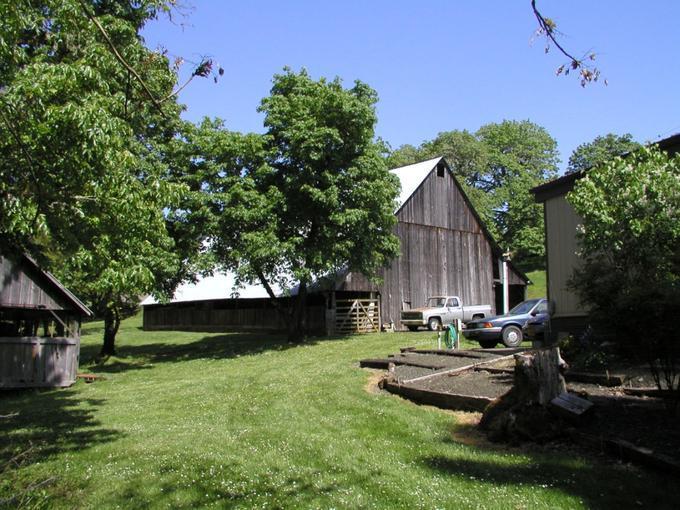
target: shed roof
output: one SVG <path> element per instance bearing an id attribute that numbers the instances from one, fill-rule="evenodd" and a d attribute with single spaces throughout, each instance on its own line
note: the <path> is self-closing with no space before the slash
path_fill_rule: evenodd
<path id="1" fill-rule="evenodd" d="M 72 306 L 77 311 L 86 316 L 93 316 L 92 311 L 83 303 L 57 279 L 54 275 L 40 267 L 40 266 L 33 258 L 26 254 L 23 254 L 18 257 L 20 263 L 19 267 L 21 271 L 26 272 L 20 265 L 24 265 L 38 275 L 41 285 L 45 285 Z M 44 308 L 45 306 L 38 303 L 29 303 L 30 296 L 24 296 L 19 303 L 12 303 L 3 299 L 0 305 L 11 306 Z M 5 281 L 0 282 L 0 289 L 5 288 Z M 9 269 L 13 272 L 17 270 L 15 265 L 13 269 Z"/>

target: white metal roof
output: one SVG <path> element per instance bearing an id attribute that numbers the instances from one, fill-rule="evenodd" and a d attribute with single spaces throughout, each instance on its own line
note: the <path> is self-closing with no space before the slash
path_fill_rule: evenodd
<path id="1" fill-rule="evenodd" d="M 399 210 L 403 205 L 411 196 L 443 157 L 437 157 L 432 159 L 417 163 L 393 169 L 389 171 L 399 178 L 401 185 L 401 192 L 398 198 L 397 210 Z"/>
<path id="2" fill-rule="evenodd" d="M 224 273 L 220 272 L 208 277 L 200 277 L 196 283 L 184 283 L 179 286 L 170 302 L 178 302 L 215 299 L 224 299 L 236 297 L 241 298 L 268 298 L 269 296 L 263 286 L 259 285 L 244 285 L 243 287 L 235 288 L 235 275 L 232 273 Z M 155 298 L 149 296 L 141 302 L 141 305 L 154 304 L 158 302 Z M 273 283 L 271 288 L 277 296 L 282 295 L 284 291 Z"/>

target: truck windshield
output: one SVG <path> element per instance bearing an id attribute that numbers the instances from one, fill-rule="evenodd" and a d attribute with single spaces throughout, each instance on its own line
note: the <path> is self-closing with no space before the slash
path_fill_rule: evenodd
<path id="1" fill-rule="evenodd" d="M 446 299 L 445 297 L 430 297 L 432 298 L 428 298 L 427 305 L 429 307 L 442 307 L 445 305 Z"/>

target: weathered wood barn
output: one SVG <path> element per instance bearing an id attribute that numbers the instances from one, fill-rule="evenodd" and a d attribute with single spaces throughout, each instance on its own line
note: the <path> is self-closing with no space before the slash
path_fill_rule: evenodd
<path id="1" fill-rule="evenodd" d="M 41 269 L 35 261 L 26 255 L 0 256 L 0 388 L 51 387 L 69 386 L 76 381 L 80 347 L 80 325 L 83 317 L 91 316 L 92 312 L 52 275 Z"/>
<path id="2" fill-rule="evenodd" d="M 353 273 L 342 275 L 335 281 L 333 288 L 319 286 L 309 299 L 308 322 L 313 331 L 331 333 L 377 330 L 381 324 L 392 322 L 397 329 L 402 329 L 399 321 L 401 310 L 423 305 L 430 295 L 457 295 L 467 304 L 488 304 L 499 312 L 523 300 L 528 279 L 509 262 L 504 261 L 502 251 L 494 241 L 455 178 L 446 161 L 440 157 L 392 170 L 401 182 L 401 192 L 396 210 L 397 224 L 394 231 L 401 241 L 401 254 L 383 272 L 381 285 L 372 284 L 361 274 Z M 170 304 L 145 303 L 144 307 L 144 329 L 196 329 L 200 330 L 257 329 L 274 329 L 282 327 L 263 290 L 259 294 L 250 289 L 244 294 L 253 298 L 226 299 L 232 290 L 226 285 L 220 299 L 200 297 L 200 293 L 193 292 L 194 299 L 176 299 Z"/>
<path id="3" fill-rule="evenodd" d="M 577 231 L 582 220 L 567 200 L 566 195 L 574 189 L 575 182 L 587 175 L 587 171 L 571 173 L 532 189 L 536 201 L 544 205 L 546 255 L 547 259 L 547 294 L 552 310 L 549 330 L 546 335 L 546 340 L 555 341 L 566 335 L 581 333 L 587 326 L 589 309 L 579 301 L 578 295 L 567 285 L 574 271 L 582 263 L 578 253 Z M 655 143 L 659 148 L 672 154 L 680 152 L 680 133 Z"/>
<path id="4" fill-rule="evenodd" d="M 348 274 L 336 288 L 340 291 L 366 292 L 370 290 L 379 294 L 382 321 L 403 330 L 399 322 L 401 310 L 424 305 L 428 297 L 439 295 L 458 295 L 465 304 L 489 304 L 496 311 L 501 313 L 524 299 L 528 278 L 509 262 L 504 260 L 502 250 L 495 242 L 462 189 L 444 158 L 437 158 L 391 170 L 400 180 L 402 189 L 398 200 L 396 234 L 401 242 L 401 253 L 382 274 L 382 285 L 372 285 L 360 274 Z M 504 287 L 506 292 L 504 305 Z"/>

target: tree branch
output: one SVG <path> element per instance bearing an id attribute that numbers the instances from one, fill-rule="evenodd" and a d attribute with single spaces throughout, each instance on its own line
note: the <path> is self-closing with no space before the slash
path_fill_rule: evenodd
<path id="1" fill-rule="evenodd" d="M 575 57 L 562 46 L 557 39 L 556 34 L 556 24 L 549 18 L 545 18 L 539 11 L 536 5 L 536 0 L 531 0 L 531 7 L 539 25 L 538 34 L 544 34 L 548 41 L 546 48 L 547 53 L 551 41 L 563 55 L 569 59 L 569 68 L 564 64 L 559 67 L 556 72 L 557 76 L 561 74 L 568 75 L 571 70 L 579 70 L 582 87 L 591 82 L 597 82 L 601 72 L 595 67 L 586 64 L 585 59 L 595 60 L 595 53 L 586 54 L 583 58 L 579 59 Z M 607 79 L 604 84 L 607 85 Z"/>
<path id="2" fill-rule="evenodd" d="M 272 301 L 272 304 L 276 310 L 282 314 L 287 319 L 289 318 L 290 312 L 285 310 L 281 305 L 263 273 L 260 269 L 257 273 L 258 278 L 268 294 Z"/>
<path id="3" fill-rule="evenodd" d="M 113 54 L 125 69 L 133 75 L 155 107 L 164 118 L 166 116 L 162 108 L 160 103 L 150 90 L 148 86 L 137 72 L 123 57 L 119 52 L 107 32 L 101 24 L 89 10 L 83 1 L 81 0 L 81 5 L 84 12 L 88 19 L 93 22 L 106 41 Z"/>

